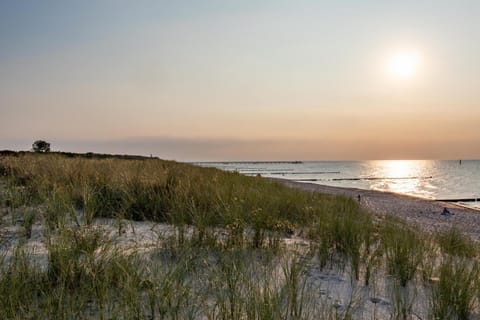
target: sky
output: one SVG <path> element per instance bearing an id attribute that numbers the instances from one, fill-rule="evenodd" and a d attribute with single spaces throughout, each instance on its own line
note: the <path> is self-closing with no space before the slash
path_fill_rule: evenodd
<path id="1" fill-rule="evenodd" d="M 480 159 L 480 0 L 443 1 L 439 0 L 412 1 L 358 0 L 328 1 L 299 0 L 293 1 L 206 0 L 198 1 L 122 0 L 72 1 L 0 0 L 0 149 L 28 150 L 35 139 L 50 141 L 53 150 L 151 155 L 182 161 L 251 160 L 355 160 L 378 159 Z"/>

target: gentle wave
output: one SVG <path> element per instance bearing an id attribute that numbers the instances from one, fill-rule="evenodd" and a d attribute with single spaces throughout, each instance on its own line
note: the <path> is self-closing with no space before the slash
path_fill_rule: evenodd
<path id="1" fill-rule="evenodd" d="M 401 180 L 422 179 L 430 179 L 434 178 L 431 176 L 427 176 L 429 177 L 367 177 L 347 178 L 341 178 L 321 179 L 295 179 L 295 181 L 351 181 L 372 180 Z"/>
<path id="2" fill-rule="evenodd" d="M 284 174 L 293 175 L 301 175 L 318 174 L 339 174 L 342 172 L 338 171 L 326 171 L 308 172 L 268 172 L 268 171 L 266 172 L 275 175 L 286 175 Z M 248 173 L 246 172 L 241 172 L 244 173 Z"/>

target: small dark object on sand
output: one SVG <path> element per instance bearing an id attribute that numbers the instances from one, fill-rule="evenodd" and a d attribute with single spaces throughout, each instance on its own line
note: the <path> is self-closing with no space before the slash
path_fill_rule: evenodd
<path id="1" fill-rule="evenodd" d="M 359 193 L 357 197 L 359 203 L 360 201 L 361 203 L 361 196 Z"/>
<path id="2" fill-rule="evenodd" d="M 444 208 L 441 214 L 443 216 L 448 216 L 452 215 L 449 210 L 445 207 Z"/>

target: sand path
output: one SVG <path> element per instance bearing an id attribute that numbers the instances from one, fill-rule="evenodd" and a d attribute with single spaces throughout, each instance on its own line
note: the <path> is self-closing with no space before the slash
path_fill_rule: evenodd
<path id="1" fill-rule="evenodd" d="M 343 195 L 357 199 L 359 194 L 362 207 L 376 214 L 395 216 L 423 229 L 428 232 L 435 232 L 449 230 L 453 225 L 475 240 L 480 241 L 480 211 L 468 208 L 462 207 L 453 203 L 442 202 L 387 192 L 349 188 L 344 188 L 299 182 L 283 179 L 271 178 L 273 180 L 293 188 L 297 188 L 314 192 L 335 195 Z M 447 217 L 439 215 L 446 206 L 453 215 Z"/>

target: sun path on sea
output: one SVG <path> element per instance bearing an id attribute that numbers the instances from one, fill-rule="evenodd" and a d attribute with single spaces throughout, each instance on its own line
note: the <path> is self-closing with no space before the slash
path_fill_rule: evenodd
<path id="1" fill-rule="evenodd" d="M 272 180 L 293 188 L 333 195 L 342 195 L 353 198 L 360 202 L 361 206 L 372 213 L 379 215 L 390 215 L 401 219 L 430 233 L 446 231 L 453 227 L 455 227 L 476 241 L 480 241 L 480 211 L 460 206 L 453 203 L 424 199 L 411 196 L 387 192 L 350 188 L 344 188 L 299 182 L 284 179 L 270 178 Z M 451 216 L 444 216 L 440 214 L 445 207 L 451 212 Z"/>

